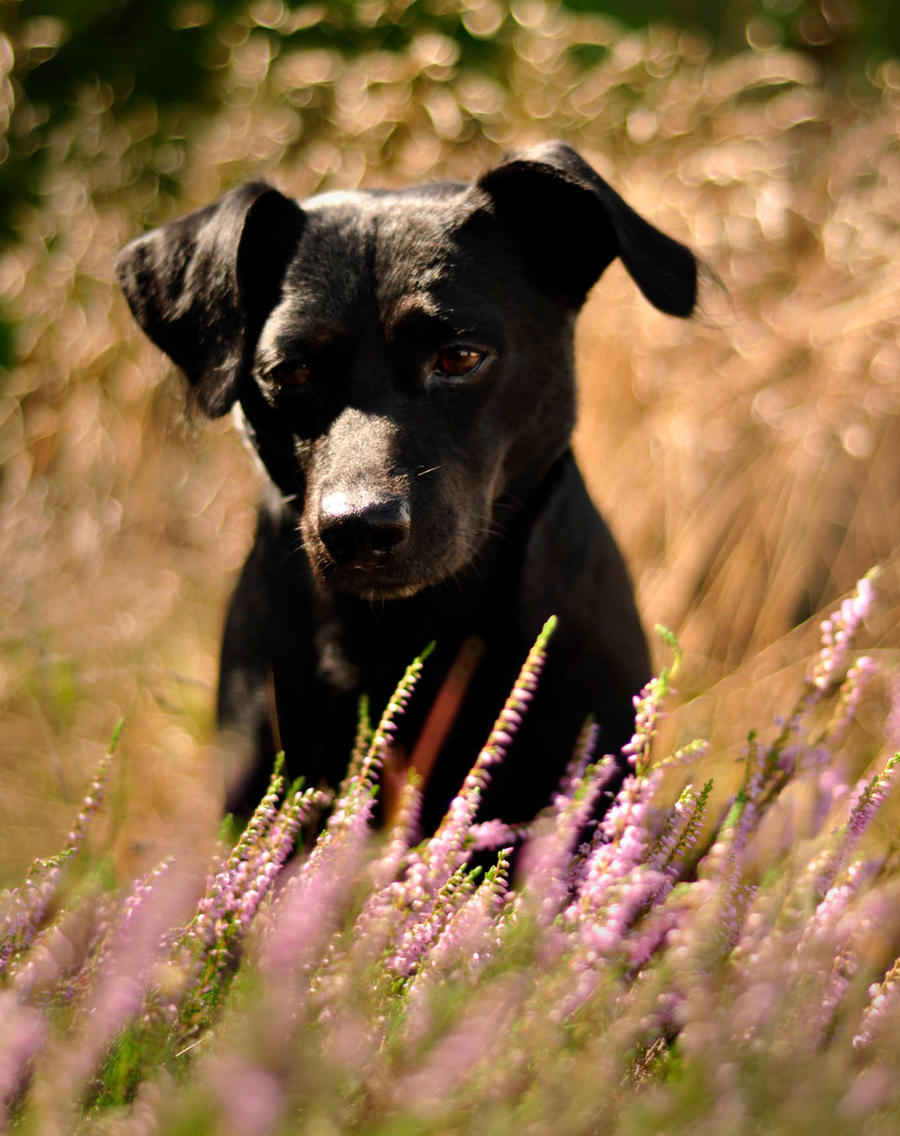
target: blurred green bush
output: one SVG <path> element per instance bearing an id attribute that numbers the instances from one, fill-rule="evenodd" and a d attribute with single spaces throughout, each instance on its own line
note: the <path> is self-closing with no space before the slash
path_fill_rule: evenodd
<path id="1" fill-rule="evenodd" d="M 539 17 L 538 8 L 527 0 L 504 6 L 494 0 L 324 0 L 320 3 L 274 0 L 181 0 L 39 0 L 5 5 L 0 61 L 4 90 L 0 235 L 15 235 L 17 201 L 38 195 L 51 156 L 49 142 L 52 129 L 71 115 L 88 89 L 99 90 L 116 115 L 148 105 L 156 110 L 155 133 L 182 138 L 193 115 L 214 113 L 228 94 L 221 80 L 233 52 L 252 26 L 272 61 L 295 48 L 335 51 L 346 58 L 371 51 L 408 52 L 423 33 L 436 33 L 455 44 L 456 64 L 492 72 L 501 64 L 516 24 L 527 25 Z M 814 55 L 830 68 L 858 70 L 900 52 L 900 26 L 892 0 L 726 0 L 566 0 L 555 7 L 611 17 L 627 29 L 663 23 L 705 34 L 724 53 L 752 47 L 788 46 Z M 586 43 L 572 57 L 588 67 L 606 48 Z"/>

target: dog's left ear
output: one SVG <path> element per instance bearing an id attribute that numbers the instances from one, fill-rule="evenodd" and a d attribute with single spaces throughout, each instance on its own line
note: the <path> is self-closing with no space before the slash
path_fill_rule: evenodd
<path id="1" fill-rule="evenodd" d="M 514 156 L 482 176 L 476 184 L 493 199 L 498 217 L 514 231 L 541 285 L 579 308 L 590 289 L 611 261 L 618 256 L 646 298 L 660 310 L 684 318 L 693 312 L 697 294 L 697 262 L 691 251 L 644 220 L 571 148 L 561 143 L 546 143 Z"/>
<path id="2" fill-rule="evenodd" d="M 153 230 L 130 242 L 119 255 L 116 272 L 135 319 L 150 339 L 184 371 L 202 410 L 213 418 L 226 413 L 236 397 L 239 378 L 266 316 L 278 301 L 286 268 L 293 256 L 302 231 L 304 214 L 298 205 L 265 183 L 254 182 L 229 191 L 214 203 Z"/>

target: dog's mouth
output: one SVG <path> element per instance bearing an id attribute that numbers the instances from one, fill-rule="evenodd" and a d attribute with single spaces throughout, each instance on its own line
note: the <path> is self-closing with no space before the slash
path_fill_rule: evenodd
<path id="1" fill-rule="evenodd" d="M 432 586 L 442 583 L 456 574 L 472 559 L 474 549 L 469 547 L 429 548 L 427 556 L 417 549 L 407 547 L 364 562 L 339 562 L 332 557 L 322 543 L 314 539 L 305 543 L 314 578 L 323 591 L 350 594 L 374 602 L 406 599 Z"/>
<path id="2" fill-rule="evenodd" d="M 405 571 L 389 562 L 382 565 L 338 565 L 331 561 L 324 564 L 319 560 L 315 574 L 320 583 L 326 590 L 350 593 L 368 601 L 385 601 L 409 598 L 424 589 L 445 579 L 453 573 L 441 572 Z"/>

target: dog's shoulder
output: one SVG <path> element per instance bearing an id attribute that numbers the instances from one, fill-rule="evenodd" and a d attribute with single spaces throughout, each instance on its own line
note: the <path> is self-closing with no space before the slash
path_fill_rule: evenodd
<path id="1" fill-rule="evenodd" d="M 555 613 L 559 618 L 557 638 L 575 660 L 614 661 L 617 675 L 628 689 L 637 690 L 650 674 L 645 639 L 635 603 L 630 577 L 623 556 L 606 522 L 596 508 L 573 456 L 569 453 L 561 459 L 552 488 L 547 492 L 533 523 L 525 553 L 520 603 L 524 619 L 536 627 L 539 619 Z"/>

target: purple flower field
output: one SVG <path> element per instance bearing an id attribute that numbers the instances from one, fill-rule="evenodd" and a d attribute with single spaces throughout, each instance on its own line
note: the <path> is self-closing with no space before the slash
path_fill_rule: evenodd
<path id="1" fill-rule="evenodd" d="M 4 1126 L 32 1133 L 424 1133 L 895 1132 L 900 1121 L 900 884 L 893 845 L 873 831 L 900 761 L 900 683 L 888 679 L 883 748 L 859 779 L 846 767 L 844 743 L 877 664 L 853 645 L 876 597 L 868 576 L 825 624 L 802 694 L 767 745 L 749 734 L 741 790 L 729 801 L 697 773 L 707 747 L 700 741 L 665 756 L 653 744 L 678 660 L 647 687 L 636 701 L 638 730 L 626 750 L 631 772 L 597 827 L 586 826 L 613 767 L 588 723 L 552 808 L 525 832 L 475 819 L 482 790 L 529 704 L 554 621 L 545 626 L 456 800 L 432 838 L 418 841 L 416 785 L 408 785 L 393 827 L 380 833 L 369 824 L 383 755 L 425 659 L 414 661 L 374 731 L 363 716 L 349 774 L 332 802 L 319 790 L 286 784 L 278 768 L 245 833 L 210 864 L 169 859 L 120 890 L 88 838 L 116 757 L 103 761 L 61 854 L 37 863 L 0 906 L 0 1105 Z M 468 862 L 493 848 L 493 866 L 483 873 Z"/>

